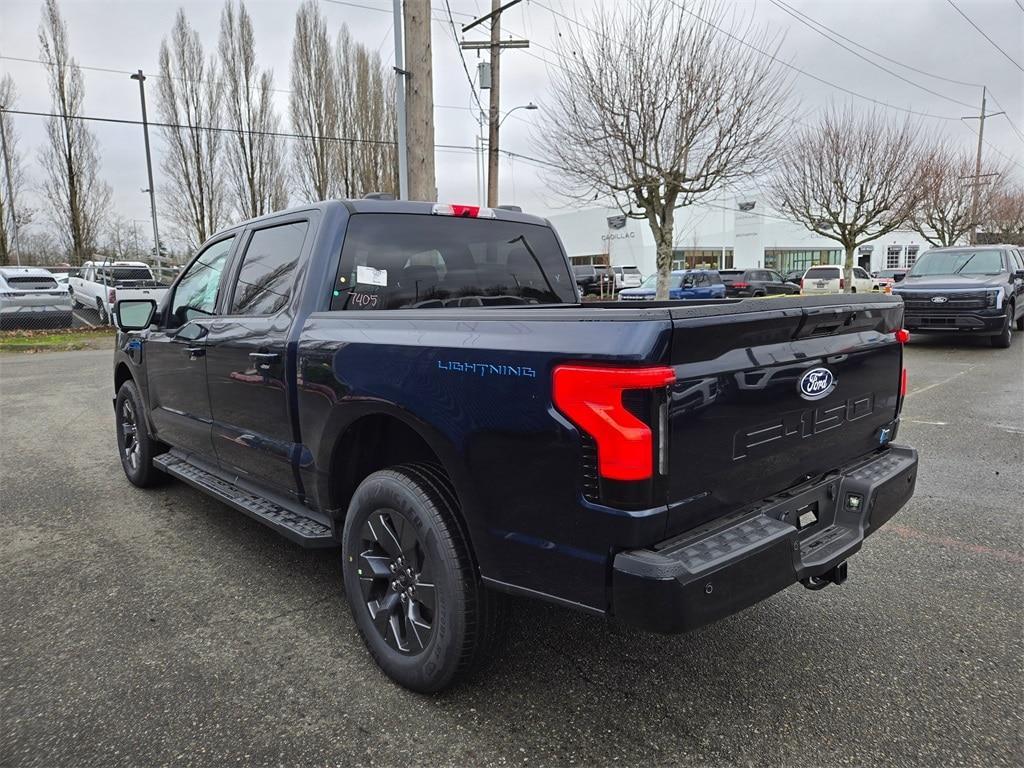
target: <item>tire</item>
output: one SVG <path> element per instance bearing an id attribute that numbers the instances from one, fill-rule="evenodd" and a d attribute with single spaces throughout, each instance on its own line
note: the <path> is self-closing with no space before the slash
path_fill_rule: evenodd
<path id="1" fill-rule="evenodd" d="M 69 293 L 71 297 L 72 305 L 72 309 L 76 309 L 82 306 L 81 305 L 77 298 L 77 296 L 72 289 Z"/>
<path id="2" fill-rule="evenodd" d="M 109 324 L 109 318 L 105 303 L 101 300 L 97 298 L 96 307 L 100 324 L 107 325 Z"/>
<path id="3" fill-rule="evenodd" d="M 129 380 L 123 383 L 118 391 L 115 406 L 115 415 L 118 451 L 124 473 L 130 482 L 140 488 L 152 487 L 166 480 L 166 475 L 153 466 L 152 459 L 157 455 L 165 451 L 166 447 L 149 436 L 143 413 L 142 402 L 134 381 Z"/>
<path id="4" fill-rule="evenodd" d="M 372 473 L 357 487 L 349 506 L 342 537 L 344 589 L 358 630 L 376 664 L 395 682 L 415 692 L 432 693 L 461 682 L 490 659 L 503 633 L 504 597 L 481 587 L 469 549 L 467 536 L 460 526 L 456 495 L 440 468 L 422 464 L 406 464 Z"/>
<path id="5" fill-rule="evenodd" d="M 1016 326 L 1016 330 L 1020 331 L 1024 331 L 1024 314 L 1022 314 L 1020 318 L 1017 319 L 1015 324 Z M 1011 304 L 1011 314 L 1016 306 Z"/>
<path id="6" fill-rule="evenodd" d="M 990 336 L 991 345 L 995 348 L 1005 349 L 1010 347 L 1012 342 L 1014 321 L 1013 320 L 1013 308 L 1011 304 L 1007 309 L 1006 320 L 1001 334 Z"/>

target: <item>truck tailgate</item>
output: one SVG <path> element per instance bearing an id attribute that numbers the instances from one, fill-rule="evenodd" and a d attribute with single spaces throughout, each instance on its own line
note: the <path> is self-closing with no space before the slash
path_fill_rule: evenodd
<path id="1" fill-rule="evenodd" d="M 708 307 L 674 309 L 671 361 L 677 377 L 668 394 L 666 454 L 661 457 L 662 469 L 668 476 L 669 531 L 680 532 L 778 493 L 876 450 L 892 437 L 899 406 L 902 369 L 902 346 L 894 335 L 902 324 L 902 302 L 837 296 L 810 300 L 769 300 L 744 311 L 735 305 L 709 317 Z"/>

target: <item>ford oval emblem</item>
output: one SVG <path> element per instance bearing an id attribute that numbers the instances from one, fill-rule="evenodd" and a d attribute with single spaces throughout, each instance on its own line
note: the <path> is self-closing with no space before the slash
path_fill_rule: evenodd
<path id="1" fill-rule="evenodd" d="M 798 381 L 798 389 L 802 398 L 809 400 L 816 400 L 826 397 L 835 389 L 836 381 L 832 372 L 826 368 L 820 367 L 806 371 Z"/>

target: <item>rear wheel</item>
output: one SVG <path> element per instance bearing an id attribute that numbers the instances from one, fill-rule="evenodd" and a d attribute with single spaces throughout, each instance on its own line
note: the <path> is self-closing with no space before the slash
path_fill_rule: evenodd
<path id="1" fill-rule="evenodd" d="M 1021 317 L 1016 320 L 1016 329 L 1019 331 L 1024 331 L 1024 314 L 1022 314 Z M 1011 304 L 1011 315 L 1015 305 Z"/>
<path id="2" fill-rule="evenodd" d="M 122 466 L 126 476 L 131 483 L 139 487 L 150 487 L 164 480 L 166 476 L 152 465 L 152 458 L 165 450 L 164 446 L 151 438 L 148 433 L 142 407 L 142 402 L 134 382 L 130 380 L 123 383 L 118 391 L 115 406 L 115 414 L 117 425 L 117 443 Z"/>
<path id="3" fill-rule="evenodd" d="M 1014 308 L 1012 304 L 1007 307 L 1007 314 L 1003 329 L 1000 334 L 990 337 L 991 345 L 996 348 L 1007 348 L 1011 346 L 1012 341 L 1014 322 L 1013 320 Z"/>
<path id="4" fill-rule="evenodd" d="M 360 483 L 350 502 L 342 537 L 344 586 L 355 623 L 372 657 L 388 676 L 404 687 L 420 692 L 434 692 L 454 684 L 485 662 L 500 636 L 501 596 L 484 589 L 477 578 L 466 539 L 457 520 L 456 496 L 439 468 L 412 463 L 376 472 Z"/>
<path id="5" fill-rule="evenodd" d="M 97 298 L 96 303 L 96 307 L 100 323 L 105 325 L 109 322 L 108 314 L 105 303 L 101 300 Z"/>

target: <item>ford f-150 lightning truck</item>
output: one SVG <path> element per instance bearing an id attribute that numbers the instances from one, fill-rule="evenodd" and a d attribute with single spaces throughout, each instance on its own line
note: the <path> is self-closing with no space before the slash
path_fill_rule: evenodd
<path id="1" fill-rule="evenodd" d="M 346 598 L 369 652 L 390 677 L 415 691 L 435 691 L 450 685 L 487 657 L 502 633 L 503 592 L 534 597 L 660 633 L 680 633 L 735 613 L 797 582 L 814 589 L 845 580 L 848 559 L 911 498 L 917 473 L 917 452 L 895 442 L 904 392 L 902 302 L 888 295 L 582 304 L 564 248 L 547 220 L 515 211 L 417 202 L 362 200 L 325 202 L 256 219 L 225 230 L 205 244 L 161 301 L 120 300 L 114 370 L 117 447 L 126 476 L 138 487 L 176 476 L 307 547 L 338 547 Z"/>

